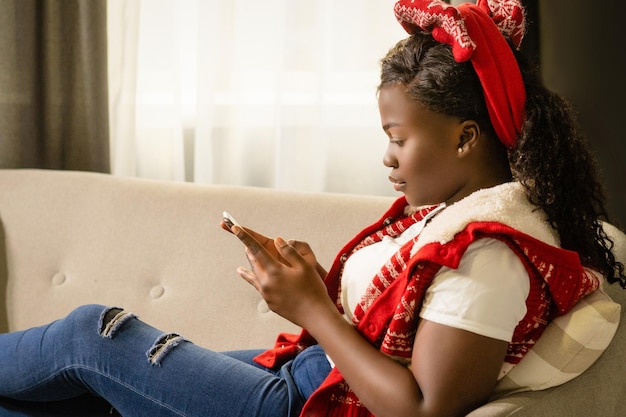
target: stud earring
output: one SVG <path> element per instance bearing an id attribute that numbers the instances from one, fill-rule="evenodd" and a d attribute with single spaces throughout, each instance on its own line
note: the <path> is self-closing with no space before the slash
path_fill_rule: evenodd
<path id="1" fill-rule="evenodd" d="M 457 149 L 459 154 L 463 152 L 463 148 L 462 147 L 458 147 L 458 149 Z"/>

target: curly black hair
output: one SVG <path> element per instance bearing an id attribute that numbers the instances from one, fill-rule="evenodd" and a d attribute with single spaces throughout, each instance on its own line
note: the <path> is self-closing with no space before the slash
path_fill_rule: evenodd
<path id="1" fill-rule="evenodd" d="M 519 64 L 526 89 L 525 121 L 516 146 L 508 151 L 509 166 L 514 179 L 522 184 L 530 201 L 544 211 L 550 224 L 559 234 L 562 248 L 578 252 L 582 264 L 600 271 L 610 283 L 617 282 L 626 289 L 624 265 L 616 260 L 612 250 L 613 244 L 603 228 L 603 221 L 609 221 L 604 190 L 599 180 L 595 159 L 576 122 L 572 108 L 565 99 L 550 91 L 543 85 L 538 68 L 534 66 L 519 52 L 512 48 Z M 398 83 L 405 85 L 410 97 L 426 106 L 429 110 L 466 119 L 476 120 L 483 129 L 496 138 L 488 113 L 480 81 L 470 61 L 458 63 L 453 58 L 450 46 L 436 42 L 428 32 L 418 32 L 395 44 L 381 61 L 381 82 L 378 90 L 386 85 Z"/>

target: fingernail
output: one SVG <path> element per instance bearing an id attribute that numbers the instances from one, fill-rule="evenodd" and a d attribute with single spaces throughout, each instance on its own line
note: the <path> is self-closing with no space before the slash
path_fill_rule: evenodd
<path id="1" fill-rule="evenodd" d="M 283 247 L 288 246 L 288 243 L 281 237 L 276 237 L 275 239 L 278 246 L 282 248 Z"/>

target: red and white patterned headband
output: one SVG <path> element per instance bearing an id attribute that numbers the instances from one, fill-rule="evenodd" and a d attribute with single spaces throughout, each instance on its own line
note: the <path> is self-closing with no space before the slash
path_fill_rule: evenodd
<path id="1" fill-rule="evenodd" d="M 465 3 L 455 7 L 438 0 L 399 0 L 394 7 L 396 18 L 406 31 L 411 34 L 421 30 L 430 32 L 434 39 L 451 46 L 454 58 L 458 63 L 470 60 L 481 82 L 491 122 L 498 137 L 509 148 L 514 148 L 524 120 L 526 94 L 519 66 L 504 36 L 509 37 L 515 46 L 519 47 L 525 33 L 525 18 L 523 8 L 519 0 L 478 0 L 477 4 Z"/>

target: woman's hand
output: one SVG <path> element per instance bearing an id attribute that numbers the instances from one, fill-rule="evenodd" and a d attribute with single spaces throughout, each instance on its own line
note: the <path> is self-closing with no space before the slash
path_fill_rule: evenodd
<path id="1" fill-rule="evenodd" d="M 325 277 L 327 272 L 318 262 L 314 253 L 308 243 L 302 241 L 292 240 L 287 240 L 288 244 L 294 248 L 306 261 L 309 265 L 313 266 L 321 277 Z M 259 233 L 249 228 L 243 227 L 244 231 L 260 244 L 271 256 L 279 260 L 283 263 L 287 262 L 282 256 L 277 249 L 273 239 Z M 225 230 L 234 234 L 232 230 L 222 221 L 221 227 Z"/>
<path id="2" fill-rule="evenodd" d="M 235 226 L 230 230 L 246 245 L 246 253 L 251 269 L 241 267 L 237 270 L 240 276 L 256 288 L 265 300 L 271 310 L 298 325 L 306 328 L 307 319 L 315 315 L 314 311 L 329 309 L 336 310 L 323 283 L 320 270 L 325 273 L 318 263 L 309 245 L 303 242 L 294 241 L 290 243 L 279 237 L 272 239 L 258 233 L 250 229 Z"/>

